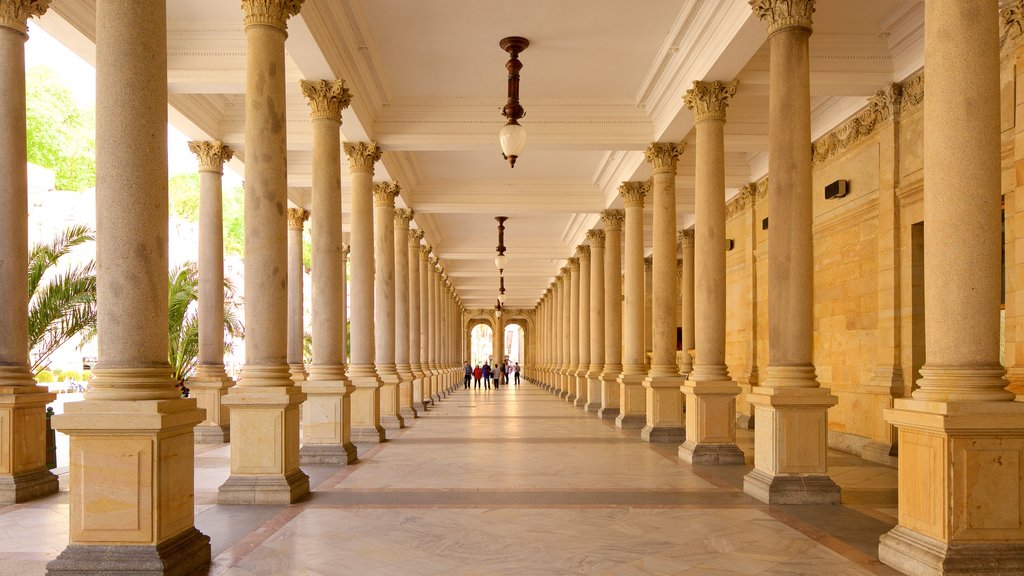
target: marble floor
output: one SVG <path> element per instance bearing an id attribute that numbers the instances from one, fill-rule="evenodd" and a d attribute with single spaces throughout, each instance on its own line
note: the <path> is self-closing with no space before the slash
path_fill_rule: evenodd
<path id="1" fill-rule="evenodd" d="M 208 575 L 551 575 L 574 574 L 641 575 L 798 575 L 841 576 L 897 574 L 877 561 L 877 538 L 895 524 L 896 470 L 838 452 L 830 453 L 831 475 L 843 488 L 843 506 L 766 506 L 743 494 L 741 484 L 752 458 L 752 433 L 740 430 L 740 446 L 748 453 L 746 466 L 694 467 L 677 460 L 675 445 L 646 444 L 635 432 L 623 432 L 525 381 L 519 389 L 458 390 L 379 446 L 359 446 L 360 462 L 349 467 L 305 466 L 315 493 L 294 506 L 216 506 L 216 489 L 228 477 L 228 446 L 196 446 L 196 525 L 212 539 L 214 561 Z M 39 575 L 68 542 L 67 492 L 43 500 L 0 509 L 0 576 Z"/>

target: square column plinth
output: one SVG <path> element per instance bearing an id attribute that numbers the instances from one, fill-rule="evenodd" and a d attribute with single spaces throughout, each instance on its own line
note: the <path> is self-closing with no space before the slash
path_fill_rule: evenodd
<path id="1" fill-rule="evenodd" d="M 894 409 L 884 411 L 886 420 L 898 428 L 899 458 L 899 525 L 880 538 L 879 559 L 903 573 L 925 576 L 1007 575 L 1024 574 L 1024 404 L 1017 402 L 976 402 L 946 403 L 897 398 Z"/>
<path id="2" fill-rule="evenodd" d="M 623 372 L 617 380 L 619 391 L 619 413 L 616 418 L 615 423 L 616 427 L 622 429 L 642 429 L 647 423 L 646 411 L 647 407 L 646 400 L 646 392 L 643 383 L 646 378 L 646 372 L 627 373 Z"/>
<path id="3" fill-rule="evenodd" d="M 400 399 L 399 395 L 400 378 L 397 373 L 379 375 L 382 384 L 379 390 L 380 424 L 385 430 L 397 430 L 405 427 L 404 419 L 400 413 Z"/>
<path id="4" fill-rule="evenodd" d="M 351 432 L 351 438 L 354 443 L 378 443 L 386 441 L 385 430 L 381 424 L 381 383 L 377 375 L 359 374 L 354 374 L 350 373 L 350 378 L 354 389 L 351 394 L 351 413 L 352 417 Z"/>
<path id="5" fill-rule="evenodd" d="M 607 418 L 615 420 L 619 414 L 620 393 L 618 379 L 620 373 L 620 369 L 616 369 L 612 371 L 605 370 L 600 376 L 600 392 L 599 401 L 600 405 L 597 411 L 597 416 L 603 419 Z"/>
<path id="6" fill-rule="evenodd" d="M 64 414 L 52 417 L 55 427 L 70 436 L 70 544 L 48 567 L 48 575 L 82 574 L 191 575 L 211 561 L 209 538 L 194 528 L 194 449 L 193 428 L 205 417 L 193 398 L 166 400 L 87 400 L 66 405 Z"/>
<path id="7" fill-rule="evenodd" d="M 827 389 L 816 387 L 783 387 L 777 388 L 758 386 L 747 396 L 755 412 L 755 467 L 744 479 L 744 492 L 768 504 L 839 504 L 840 490 L 827 474 L 827 410 L 838 402 Z"/>
<path id="8" fill-rule="evenodd" d="M 603 381 L 602 381 L 600 372 L 590 372 L 587 376 L 586 385 L 587 389 L 586 402 L 583 407 L 586 412 L 595 413 L 601 408 L 602 392 L 601 390 Z"/>
<path id="9" fill-rule="evenodd" d="M 223 404 L 223 399 L 235 382 L 225 374 L 223 366 L 205 366 L 199 365 L 196 371 L 196 376 L 187 383 L 190 390 L 190 397 L 195 398 L 199 408 L 206 411 L 206 418 L 194 429 L 194 436 L 196 444 L 216 444 L 230 442 L 230 409 Z"/>
<path id="10" fill-rule="evenodd" d="M 0 505 L 20 503 L 58 492 L 58 479 L 46 468 L 46 431 L 45 414 L 46 404 L 53 401 L 56 397 L 45 388 L 38 386 L 19 386 L 0 389 Z"/>
<path id="11" fill-rule="evenodd" d="M 230 408 L 232 438 L 231 445 L 231 475 L 219 489 L 218 500 L 219 504 L 291 504 L 309 495 L 309 479 L 300 468 L 299 451 L 299 407 L 306 397 L 297 386 L 270 387 L 248 386 L 234 386 L 222 402 Z"/>
<path id="12" fill-rule="evenodd" d="M 351 441 L 351 395 L 355 388 L 346 380 L 327 380 L 309 379 L 303 383 L 302 390 L 308 399 L 302 404 L 302 445 L 300 451 L 300 460 L 302 464 L 322 464 L 347 465 L 357 461 L 357 449 Z M 310 379 L 318 376 L 315 371 L 311 371 Z"/>
<path id="13" fill-rule="evenodd" d="M 683 396 L 680 390 L 685 381 L 685 377 L 677 374 L 670 375 L 650 375 L 643 382 L 643 389 L 645 393 L 646 409 L 646 423 L 641 432 L 641 439 L 650 442 L 681 442 L 685 440 L 685 432 L 683 418 Z"/>
<path id="14" fill-rule="evenodd" d="M 735 444 L 735 399 L 741 388 L 732 381 L 711 382 L 707 381 L 694 382 L 688 380 L 680 389 L 685 395 L 686 441 L 679 447 L 678 454 L 679 458 L 691 464 L 711 465 L 744 463 L 744 454 Z"/>

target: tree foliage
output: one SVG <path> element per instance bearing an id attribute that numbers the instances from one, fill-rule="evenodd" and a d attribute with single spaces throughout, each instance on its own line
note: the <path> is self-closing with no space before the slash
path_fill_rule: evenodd
<path id="1" fill-rule="evenodd" d="M 28 71 L 26 79 L 26 97 L 27 143 L 28 161 L 54 171 L 56 189 L 78 191 L 95 186 L 95 110 L 79 108 L 73 98 L 72 91 L 60 81 L 52 69 L 42 66 L 35 66 Z"/>
<path id="2" fill-rule="evenodd" d="M 222 195 L 224 251 L 231 254 L 242 255 L 244 244 L 244 189 L 239 186 L 224 191 Z M 199 173 L 182 173 L 169 178 L 169 201 L 171 214 L 190 222 L 199 222 L 200 189 Z"/>

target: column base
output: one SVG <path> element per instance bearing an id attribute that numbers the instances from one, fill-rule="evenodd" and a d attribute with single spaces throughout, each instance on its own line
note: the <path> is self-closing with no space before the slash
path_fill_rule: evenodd
<path id="1" fill-rule="evenodd" d="M 385 430 L 381 425 L 380 394 L 381 381 L 374 370 L 372 365 L 350 367 L 349 373 L 351 382 L 354 387 L 351 396 L 351 442 L 356 443 L 379 443 L 385 441 Z"/>
<path id="2" fill-rule="evenodd" d="M 619 414 L 619 410 L 617 407 L 609 408 L 605 408 L 601 407 L 603 408 L 598 409 L 597 414 L 598 418 L 603 419 L 610 419 L 614 421 L 618 418 Z"/>
<path id="3" fill-rule="evenodd" d="M 405 426 L 404 418 L 399 414 L 383 414 L 381 417 L 381 426 L 386 430 L 398 430 L 404 428 Z"/>
<path id="4" fill-rule="evenodd" d="M 874 441 L 870 441 L 860 450 L 860 457 L 866 460 L 895 467 L 897 464 L 898 459 L 895 445 Z"/>
<path id="5" fill-rule="evenodd" d="M 310 494 L 309 477 L 299 468 L 285 475 L 232 475 L 220 486 L 218 494 L 218 504 L 226 505 L 233 504 L 252 504 L 287 505 L 297 502 Z"/>
<path id="6" fill-rule="evenodd" d="M 399 412 L 399 416 L 405 421 L 414 419 L 419 417 L 417 410 L 411 406 L 402 406 Z"/>
<path id="7" fill-rule="evenodd" d="M 598 417 L 603 419 L 608 418 L 613 419 L 617 417 L 619 413 L 619 409 L 620 393 L 618 379 L 621 373 L 621 366 L 606 366 L 604 370 L 599 377 L 600 381 L 599 403 L 600 405 L 597 411 Z"/>
<path id="8" fill-rule="evenodd" d="M 683 442 L 686 438 L 683 416 L 683 396 L 679 388 L 686 382 L 683 377 L 676 373 L 670 373 L 649 375 L 643 382 L 643 387 L 646 393 L 646 424 L 642 430 L 640 435 L 642 439 L 648 442 Z"/>
<path id="9" fill-rule="evenodd" d="M 57 493 L 59 489 L 59 478 L 44 467 L 19 474 L 11 475 L 0 475 L 0 505 L 15 504 L 30 501 L 45 496 Z"/>
<path id="10" fill-rule="evenodd" d="M 619 413 L 616 419 L 616 427 L 623 429 L 641 429 L 647 424 L 646 405 L 646 392 L 642 384 L 647 376 L 646 372 L 637 370 L 630 372 L 624 372 L 620 374 L 617 380 L 619 391 Z"/>
<path id="11" fill-rule="evenodd" d="M 744 492 L 765 503 L 772 505 L 793 504 L 836 505 L 840 503 L 840 489 L 828 475 L 797 475 L 773 476 L 755 468 L 744 477 Z"/>
<path id="12" fill-rule="evenodd" d="M 584 411 L 590 413 L 596 413 L 601 407 L 601 389 L 602 381 L 599 373 L 592 373 L 587 376 L 586 384 L 587 390 L 587 402 L 582 406 Z"/>
<path id="13" fill-rule="evenodd" d="M 291 379 L 295 384 L 299 385 L 306 380 L 307 376 L 304 364 L 299 363 L 297 364 L 289 364 L 288 366 Z"/>
<path id="14" fill-rule="evenodd" d="M 343 465 L 353 464 L 358 462 L 358 452 L 356 447 L 351 441 L 343 444 L 304 444 L 300 449 L 300 462 L 304 465 L 310 464 Z"/>
<path id="15" fill-rule="evenodd" d="M 197 573 L 210 564 L 211 558 L 210 538 L 192 527 L 182 533 L 154 546 L 142 545 L 70 545 L 55 559 L 47 564 L 47 574 L 55 576 L 98 576 L 114 574 L 130 574 L 134 576 L 190 576 Z"/>
<path id="16" fill-rule="evenodd" d="M 229 429 L 230 417 L 229 410 L 222 402 L 229 389 L 234 385 L 234 381 L 227 376 L 222 365 L 199 365 L 196 369 L 196 375 L 187 382 L 191 397 L 196 399 L 198 407 L 206 411 L 206 419 L 195 428 L 194 435 L 196 444 L 212 444 L 227 443 L 230 439 Z"/>
<path id="17" fill-rule="evenodd" d="M 897 526 L 881 536 L 878 553 L 880 561 L 903 573 L 918 576 L 1007 576 L 1024 574 L 1024 543 L 1017 542 L 999 543 L 992 542 L 948 545 L 942 542 L 901 526 Z"/>
<path id="18" fill-rule="evenodd" d="M 397 372 L 383 371 L 378 367 L 379 378 L 381 385 L 379 392 L 380 425 L 386 430 L 397 430 L 405 427 L 404 418 L 399 414 L 400 404 L 400 378 Z"/>
<path id="19" fill-rule="evenodd" d="M 573 400 L 573 405 L 577 407 L 583 408 L 589 400 L 588 389 L 589 388 L 587 375 L 585 370 L 580 370 L 575 376 L 575 397 Z"/>
<path id="20" fill-rule="evenodd" d="M 741 465 L 745 463 L 745 454 L 734 444 L 692 443 L 688 441 L 679 446 L 678 457 L 687 463 L 701 465 Z"/>
<path id="21" fill-rule="evenodd" d="M 641 429 L 645 427 L 646 423 L 646 415 L 642 414 L 626 414 L 618 413 L 615 418 L 615 426 L 620 429 Z"/>
<path id="22" fill-rule="evenodd" d="M 222 444 L 230 442 L 230 429 L 228 426 L 210 425 L 205 425 L 199 424 L 194 430 L 194 442 L 197 444 Z"/>

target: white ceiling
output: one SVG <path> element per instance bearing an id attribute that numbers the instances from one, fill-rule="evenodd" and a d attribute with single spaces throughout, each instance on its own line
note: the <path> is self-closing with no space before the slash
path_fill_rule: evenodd
<path id="1" fill-rule="evenodd" d="M 726 132 L 727 194 L 766 173 L 768 66 L 765 25 L 752 16 L 747 0 L 520 0 L 511 3 L 473 0 L 306 0 L 301 15 L 290 20 L 287 40 L 289 196 L 294 203 L 309 206 L 311 135 L 307 105 L 297 86 L 300 79 L 344 78 L 355 97 L 343 117 L 343 139 L 376 139 L 385 151 L 376 179 L 399 179 L 403 189 L 399 202 L 417 210 L 416 225 L 423 228 L 467 307 L 486 307 L 494 304 L 499 280 L 493 262 L 498 214 L 508 216 L 506 241 L 510 263 L 505 273 L 509 307 L 532 307 L 590 227 L 599 226 L 599 211 L 622 205 L 616 190 L 621 181 L 648 178 L 641 152 L 650 141 L 692 140 L 692 117 L 680 98 L 693 80 L 740 79 L 740 88 L 729 109 Z M 919 0 L 818 0 L 811 46 L 812 114 L 816 137 L 851 115 L 877 90 L 916 71 L 923 63 L 923 2 Z M 244 174 L 245 39 L 238 0 L 175 0 L 168 3 L 169 84 L 172 123 L 191 138 L 220 138 L 240 151 L 233 168 Z M 502 160 L 496 138 L 506 94 L 505 54 L 497 42 L 509 35 L 526 36 L 532 44 L 522 55 L 521 95 L 529 141 L 514 170 Z M 92 62 L 95 0 L 59 0 L 41 22 L 44 29 Z M 680 160 L 677 201 L 679 226 L 692 225 L 694 167 L 692 149 Z M 343 185 L 343 202 L 348 206 L 348 185 Z"/>

